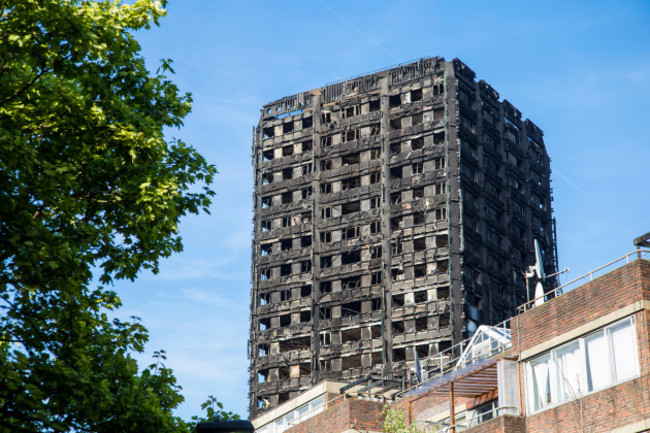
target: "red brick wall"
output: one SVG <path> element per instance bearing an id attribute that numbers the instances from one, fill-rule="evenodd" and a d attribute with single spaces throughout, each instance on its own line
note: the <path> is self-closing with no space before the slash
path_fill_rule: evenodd
<path id="1" fill-rule="evenodd" d="M 648 392 L 648 376 L 642 377 L 585 397 L 527 417 L 526 422 L 527 432 L 536 433 L 559 432 L 563 433 L 596 432 L 604 432 L 643 420 L 650 415 L 650 402 Z"/>
<path id="2" fill-rule="evenodd" d="M 381 412 L 384 405 L 382 402 L 348 399 L 335 404 L 321 413 L 287 430 L 286 433 L 339 433 L 348 429 L 355 423 L 357 430 L 378 431 L 382 429 L 383 416 Z"/>
<path id="3" fill-rule="evenodd" d="M 522 351 L 576 328 L 585 323 L 596 319 L 642 299 L 650 299 L 650 260 L 637 260 L 633 262 L 574 289 L 569 292 L 532 309 L 514 318 L 512 324 L 512 341 L 514 350 Z"/>
<path id="4" fill-rule="evenodd" d="M 526 432 L 524 419 L 520 416 L 504 415 L 485 422 L 475 427 L 463 431 L 466 433 L 522 433 Z"/>

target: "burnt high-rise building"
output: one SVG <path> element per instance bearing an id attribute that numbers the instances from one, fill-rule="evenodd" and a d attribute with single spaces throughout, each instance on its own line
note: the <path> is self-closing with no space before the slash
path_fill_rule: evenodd
<path id="1" fill-rule="evenodd" d="M 460 61 L 430 58 L 280 99 L 264 106 L 254 137 L 253 160 L 255 177 L 250 356 L 250 406 L 252 418 L 326 379 L 352 381 L 378 369 L 386 378 L 400 373 L 408 360 L 428 358 L 473 333 L 479 324 L 495 324 L 509 317 L 529 298 L 523 272 L 535 262 L 534 239 L 539 241 L 547 274 L 557 268 L 551 203 L 550 168 L 542 131 L 484 81 L 476 81 L 474 72 Z"/>

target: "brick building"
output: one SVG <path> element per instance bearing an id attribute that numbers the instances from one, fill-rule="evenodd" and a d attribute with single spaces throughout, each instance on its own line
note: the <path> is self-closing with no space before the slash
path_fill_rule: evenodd
<path id="1" fill-rule="evenodd" d="M 253 152 L 255 177 L 250 356 L 250 414 L 252 418 L 293 398 L 323 380 L 350 381 L 374 372 L 394 380 L 401 380 L 407 362 L 434 356 L 471 335 L 480 324 L 494 324 L 511 316 L 528 297 L 523 278 L 524 270 L 535 261 L 533 239 L 541 243 L 547 274 L 556 270 L 554 229 L 551 210 L 550 169 L 542 131 L 485 82 L 475 80 L 475 74 L 463 62 L 431 58 L 290 96 L 265 105 L 254 135 Z"/>
<path id="2" fill-rule="evenodd" d="M 404 393 L 392 404 L 393 408 L 403 411 L 407 424 L 415 423 L 422 431 L 464 431 L 472 433 L 605 432 L 629 433 L 650 431 L 650 250 L 638 250 L 599 270 L 603 275 L 596 278 L 590 273 L 552 292 L 545 303 L 536 306 L 533 302 L 522 305 L 520 313 L 509 321 L 510 343 L 498 352 L 465 360 L 461 357 L 453 368 L 440 374 L 432 371 L 429 379 Z M 381 414 L 375 420 L 370 416 L 353 419 L 355 403 L 362 396 L 340 395 L 334 389 L 325 409 L 305 422 L 288 425 L 287 433 L 333 433 L 363 431 L 381 431 Z M 378 414 L 385 403 L 367 400 L 366 414 Z M 335 417 L 339 419 L 336 426 L 329 421 Z"/>

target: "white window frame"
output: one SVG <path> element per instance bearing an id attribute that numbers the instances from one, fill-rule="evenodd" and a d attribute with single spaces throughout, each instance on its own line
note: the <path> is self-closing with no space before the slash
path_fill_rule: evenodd
<path id="1" fill-rule="evenodd" d="M 577 339 L 571 341 L 539 355 L 525 363 L 526 406 L 530 415 L 565 403 L 639 377 L 640 372 L 635 323 L 634 316 L 629 316 Z M 615 350 L 617 343 L 612 336 L 612 332 L 629 329 L 631 334 L 623 334 L 622 338 L 627 337 L 625 354 L 619 349 L 622 340 L 618 341 L 619 351 Z M 599 335 L 604 338 L 598 345 L 599 352 L 591 363 L 589 353 L 590 343 L 598 341 Z M 608 369 L 608 371 L 600 371 L 597 377 L 606 379 L 596 384 L 590 379 L 591 371 L 595 366 Z M 618 377 L 617 359 L 622 359 L 625 376 Z M 564 370 L 571 370 L 569 378 L 563 376 L 562 364 L 564 364 Z M 541 384 L 545 389 L 545 398 L 538 388 Z M 544 384 L 536 383 L 542 377 Z M 547 363 L 548 371 L 542 366 Z M 567 360 L 562 363 L 562 356 Z M 569 351 L 572 346 L 575 350 Z"/>

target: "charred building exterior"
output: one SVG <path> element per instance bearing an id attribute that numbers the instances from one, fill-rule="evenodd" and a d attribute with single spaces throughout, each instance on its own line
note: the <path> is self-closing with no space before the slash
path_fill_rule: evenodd
<path id="1" fill-rule="evenodd" d="M 250 417 L 290 399 L 323 379 L 350 381 L 376 370 L 385 377 L 400 378 L 406 362 L 433 355 L 470 335 L 479 324 L 495 324 L 515 314 L 516 307 L 528 299 L 523 271 L 535 261 L 534 238 L 540 242 L 547 274 L 557 269 L 551 199 L 549 159 L 540 129 L 482 80 L 477 82 L 473 71 L 457 59 L 431 58 L 291 96 L 265 105 L 253 141 L 255 181 L 250 352 Z"/>

